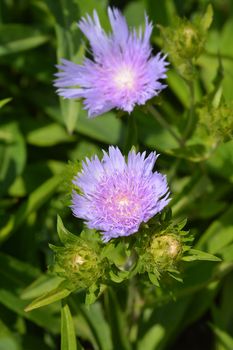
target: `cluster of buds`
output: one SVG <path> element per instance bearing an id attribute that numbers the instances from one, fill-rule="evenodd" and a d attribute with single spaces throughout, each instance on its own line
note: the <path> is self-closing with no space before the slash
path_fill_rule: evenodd
<path id="1" fill-rule="evenodd" d="M 58 233 L 63 246 L 60 247 L 49 245 L 54 252 L 54 262 L 50 269 L 64 280 L 66 288 L 72 291 L 83 289 L 88 290 L 94 286 L 115 282 L 119 283 L 131 277 L 136 271 L 140 274 L 148 273 L 150 280 L 153 274 L 158 280 L 160 275 L 166 272 L 175 271 L 179 261 L 181 260 L 183 253 L 186 249 L 185 242 L 186 231 L 181 231 L 185 223 L 173 225 L 169 223 L 167 215 L 160 219 L 163 220 L 162 227 L 155 226 L 155 221 L 145 227 L 142 226 L 137 235 L 128 237 L 128 243 L 116 240 L 103 245 L 103 243 L 94 232 L 83 231 L 79 237 L 69 232 L 64 226 L 60 218 L 58 220 Z"/>
<path id="2" fill-rule="evenodd" d="M 98 232 L 85 230 L 78 236 L 71 233 L 64 227 L 60 218 L 58 218 L 58 234 L 63 246 L 59 246 L 49 245 L 54 253 L 54 261 L 50 270 L 62 279 L 59 283 L 58 287 L 39 297 L 26 307 L 27 311 L 43 306 L 66 297 L 73 291 L 84 291 L 86 296 L 85 301 L 88 304 L 93 303 L 105 289 L 107 285 L 118 284 L 129 279 L 137 274 L 146 276 L 147 274 L 150 280 L 155 286 L 160 286 L 160 279 L 162 275 L 167 274 L 177 280 L 182 281 L 179 275 L 179 263 L 183 261 L 192 261 L 199 260 L 220 261 L 217 257 L 191 248 L 186 242 L 192 241 L 192 237 L 188 236 L 188 233 L 182 230 L 185 223 L 184 221 L 175 224 L 170 222 L 167 217 L 161 214 L 157 222 L 153 220 L 147 225 L 141 226 L 137 234 L 128 237 L 122 240 L 120 238 L 104 244 L 100 239 Z"/>

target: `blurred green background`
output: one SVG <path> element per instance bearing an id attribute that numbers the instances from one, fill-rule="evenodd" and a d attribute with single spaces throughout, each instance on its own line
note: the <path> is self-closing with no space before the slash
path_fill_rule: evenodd
<path id="1" fill-rule="evenodd" d="M 124 149 L 129 132 L 128 117 L 116 118 L 115 110 L 93 120 L 88 120 L 80 102 L 60 101 L 52 85 L 53 75 L 56 71 L 55 65 L 62 56 L 81 64 L 86 42 L 75 24 L 81 16 L 96 9 L 105 28 L 109 29 L 106 11 L 107 5 L 119 7 L 124 13 L 130 26 L 138 26 L 144 23 L 144 11 L 154 23 L 169 26 L 173 25 L 176 16 L 192 19 L 198 13 L 203 14 L 208 4 L 212 4 L 214 11 L 214 20 L 208 34 L 205 49 L 197 62 L 198 78 L 195 82 L 196 103 L 213 90 L 218 70 L 221 74 L 221 93 L 227 104 L 233 101 L 233 0 L 176 0 L 140 0 L 136 1 L 106 0 L 1 0 L 0 5 L 0 234 L 0 350 L 39 350 L 60 349 L 60 309 L 58 303 L 26 314 L 23 309 L 29 302 L 27 298 L 35 298 L 26 289 L 36 278 L 43 277 L 52 258 L 48 243 L 56 243 L 56 215 L 60 213 L 69 229 L 78 232 L 82 223 L 73 218 L 68 207 L 65 187 L 61 180 L 66 176 L 68 160 L 76 160 L 99 153 L 111 143 Z M 165 290 L 155 291 L 148 288 L 148 298 L 135 320 L 130 319 L 123 301 L 131 296 L 126 287 L 116 290 L 120 304 L 114 299 L 109 301 L 110 307 L 116 311 L 111 320 L 105 312 L 103 299 L 86 310 L 78 296 L 73 301 L 72 313 L 74 317 L 76 333 L 85 349 L 118 350 L 124 349 L 151 350 L 156 349 L 233 350 L 233 304 L 232 300 L 233 280 L 233 210 L 232 203 L 233 187 L 233 141 L 224 142 L 213 152 L 204 155 L 194 148 L 194 153 L 173 151 L 178 147 L 171 135 L 151 116 L 135 110 L 140 150 L 155 150 L 162 154 L 158 161 L 158 169 L 167 174 L 173 198 L 171 203 L 174 217 L 188 217 L 188 227 L 195 236 L 197 247 L 222 257 L 224 262 L 220 264 L 204 262 L 196 263 L 184 270 L 184 284 L 175 283 L 173 297 Z M 157 109 L 177 133 L 181 132 L 189 106 L 189 89 L 171 64 L 167 80 L 168 88 L 163 92 Z M 159 31 L 155 26 L 152 39 L 155 52 L 164 48 Z M 46 278 L 44 288 L 51 286 Z M 124 340 L 130 338 L 130 343 Z"/>

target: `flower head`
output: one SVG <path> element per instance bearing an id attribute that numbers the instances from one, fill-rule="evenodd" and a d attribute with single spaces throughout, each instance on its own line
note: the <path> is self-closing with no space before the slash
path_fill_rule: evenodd
<path id="1" fill-rule="evenodd" d="M 143 105 L 148 100 L 157 95 L 165 86 L 158 81 L 167 77 L 165 75 L 167 63 L 164 56 L 159 53 L 155 56 L 152 56 L 152 49 L 150 43 L 150 38 L 153 27 L 145 16 L 145 29 L 143 34 L 141 27 L 137 33 L 135 29 L 129 30 L 128 26 L 125 19 L 117 9 L 108 8 L 108 14 L 112 30 L 112 34 L 106 34 L 101 25 L 96 10 L 93 14 L 93 19 L 88 15 L 78 23 L 79 28 L 89 40 L 93 56 L 93 60 L 85 58 L 83 64 L 79 65 L 64 59 L 62 60 L 62 64 L 57 67 L 61 70 L 56 75 L 55 86 L 58 88 L 57 93 L 66 98 L 75 99 L 80 98 L 84 99 L 84 106 L 88 111 L 89 117 L 94 117 L 115 108 L 123 110 L 130 113 L 134 108 L 136 104 Z"/>
<path id="2" fill-rule="evenodd" d="M 145 153 L 135 153 L 135 151 L 130 151 L 126 160 L 118 148 L 111 146 L 108 153 L 104 152 L 103 159 L 100 161 L 96 155 L 90 160 L 87 158 L 83 165 L 82 171 L 78 173 L 73 182 L 80 189 L 81 193 L 73 192 L 72 201 L 72 209 L 74 216 L 84 219 L 89 228 L 100 230 L 103 235 L 103 240 L 106 242 L 113 238 L 130 235 L 137 232 L 141 223 L 146 222 L 162 210 L 169 202 L 169 195 L 166 177 L 160 173 L 152 171 L 157 157 L 156 152 L 151 152 L 147 158 Z"/>

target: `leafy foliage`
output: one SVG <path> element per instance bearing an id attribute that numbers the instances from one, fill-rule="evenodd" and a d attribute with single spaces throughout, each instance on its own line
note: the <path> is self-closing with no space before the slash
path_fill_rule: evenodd
<path id="1" fill-rule="evenodd" d="M 121 7 L 131 26 L 141 26 L 144 10 L 159 28 L 155 28 L 152 40 L 154 47 L 168 53 L 169 67 L 167 87 L 160 98 L 155 98 L 144 109 L 137 109 L 128 117 L 112 111 L 94 120 L 88 120 L 81 101 L 73 102 L 58 99 L 52 86 L 55 65 L 63 57 L 81 63 L 85 53 L 89 55 L 88 47 L 76 26 L 79 17 L 96 8 L 105 29 L 109 29 L 106 17 L 107 1 L 79 0 L 52 1 L 48 0 L 11 1 L 3 0 L 0 6 L 0 58 L 1 62 L 0 149 L 0 349 L 29 350 L 82 349 L 144 349 L 151 350 L 196 348 L 201 349 L 231 349 L 233 334 L 232 324 L 233 240 L 232 173 L 233 169 L 232 125 L 232 61 L 232 0 L 221 2 L 214 0 L 207 6 L 202 0 L 195 2 L 138 0 L 121 2 L 117 0 L 108 2 Z M 140 232 L 123 240 L 117 239 L 103 245 L 99 233 L 83 228 L 82 222 L 72 217 L 69 207 L 69 197 L 72 190 L 77 190 L 71 182 L 85 157 L 100 153 L 111 144 L 116 144 L 126 153 L 133 145 L 140 150 L 155 150 L 161 153 L 158 163 L 159 170 L 167 176 L 172 195 L 171 210 L 165 211 L 140 228 Z M 76 262 L 88 262 L 88 273 L 81 271 L 72 262 L 75 254 Z M 62 217 L 64 225 L 59 217 L 56 233 L 57 213 Z"/>

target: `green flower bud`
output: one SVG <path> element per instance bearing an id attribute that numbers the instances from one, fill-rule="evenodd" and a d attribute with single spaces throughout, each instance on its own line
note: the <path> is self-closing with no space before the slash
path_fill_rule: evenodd
<path id="1" fill-rule="evenodd" d="M 94 283 L 104 274 L 105 264 L 94 249 L 84 240 L 77 238 L 77 242 L 73 244 L 68 244 L 63 247 L 51 247 L 55 252 L 54 264 L 52 270 L 67 281 L 70 288 L 73 289 L 81 289 L 90 287 Z"/>
<path id="2" fill-rule="evenodd" d="M 154 236 L 149 247 L 149 252 L 154 262 L 159 270 L 164 270 L 168 269 L 174 265 L 177 261 L 181 255 L 182 251 L 182 246 L 181 242 L 178 237 L 172 234 L 163 234 L 165 235 L 158 236 Z"/>
<path id="3" fill-rule="evenodd" d="M 169 53 L 169 59 L 173 64 L 176 69 L 179 73 L 185 80 L 190 81 L 194 79 L 196 75 L 195 64 L 196 59 L 199 57 L 203 50 L 207 36 L 208 29 L 211 24 L 213 15 L 213 11 L 211 6 L 208 6 L 206 13 L 202 16 L 201 15 L 197 16 L 191 21 L 185 19 L 177 18 L 172 26 L 167 27 L 159 26 L 164 43 L 163 47 L 165 51 Z"/>
<path id="4" fill-rule="evenodd" d="M 206 147 L 208 147 L 214 150 L 219 143 L 232 139 L 233 135 L 233 118 L 232 105 L 227 105 L 223 102 L 220 102 L 219 106 L 216 107 L 211 104 L 213 99 L 211 95 L 206 99 L 204 99 L 202 105 L 197 108 L 198 122 L 194 135 L 205 142 Z"/>
<path id="5" fill-rule="evenodd" d="M 187 23 L 187 24 L 180 27 L 177 33 L 177 49 L 181 57 L 188 59 L 199 56 L 203 48 L 204 44 L 204 39 L 200 32 L 195 26 L 190 23 Z"/>

